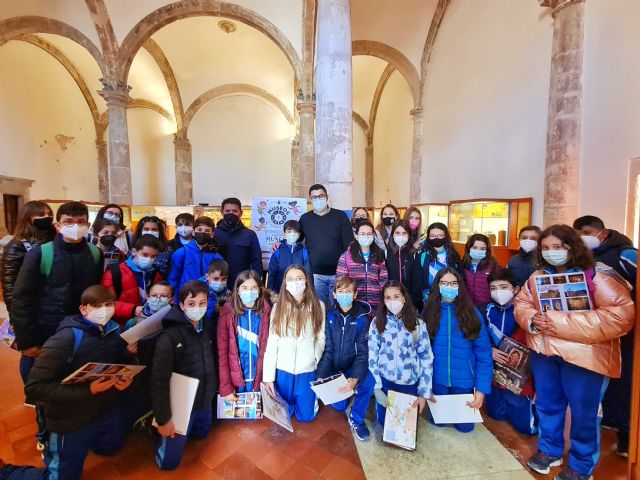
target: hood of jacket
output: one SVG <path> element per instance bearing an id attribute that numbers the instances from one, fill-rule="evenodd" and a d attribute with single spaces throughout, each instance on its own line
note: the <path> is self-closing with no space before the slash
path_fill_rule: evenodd
<path id="1" fill-rule="evenodd" d="M 595 255 L 601 255 L 606 252 L 610 250 L 615 249 L 634 248 L 633 243 L 628 237 L 615 230 L 609 229 L 609 235 L 605 241 L 599 246 L 593 250 Z"/>
<path id="2" fill-rule="evenodd" d="M 370 315 L 372 311 L 372 308 L 370 304 L 366 302 L 358 300 L 354 300 L 352 307 L 346 314 L 347 318 L 348 317 L 353 317 L 357 318 L 363 315 Z M 334 310 L 336 314 L 343 316 L 345 315 L 345 313 L 341 310 L 337 301 L 334 301 Z"/>

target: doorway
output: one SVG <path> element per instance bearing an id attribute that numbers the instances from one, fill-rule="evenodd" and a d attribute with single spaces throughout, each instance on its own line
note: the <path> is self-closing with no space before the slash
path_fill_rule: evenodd
<path id="1" fill-rule="evenodd" d="M 5 225 L 7 230 L 9 234 L 13 234 L 17 223 L 18 212 L 21 199 L 21 197 L 17 195 L 3 194 L 4 214 Z"/>

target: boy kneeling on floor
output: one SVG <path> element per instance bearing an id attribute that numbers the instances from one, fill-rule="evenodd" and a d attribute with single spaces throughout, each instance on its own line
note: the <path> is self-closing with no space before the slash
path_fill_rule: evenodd
<path id="1" fill-rule="evenodd" d="M 351 411 L 348 418 L 349 426 L 359 440 L 366 441 L 370 439 L 370 433 L 365 424 L 365 415 L 374 390 L 375 381 L 368 369 L 368 348 L 367 337 L 371 307 L 368 303 L 356 300 L 356 284 L 354 280 L 346 275 L 336 279 L 333 295 L 336 301 L 332 309 L 328 312 L 325 326 L 326 336 L 326 343 L 324 353 L 318 365 L 317 372 L 318 378 L 325 378 L 338 373 L 343 373 L 349 382 L 349 391 L 354 391 L 355 395 Z M 337 411 L 345 411 L 349 403 L 348 399 L 332 404 Z"/>
<path id="2" fill-rule="evenodd" d="M 208 435 L 212 425 L 212 401 L 217 389 L 217 367 L 214 359 L 212 342 L 207 323 L 203 320 L 207 310 L 209 286 L 200 280 L 193 280 L 184 284 L 180 289 L 179 295 L 180 305 L 173 307 L 163 319 L 163 330 L 156 340 L 151 373 L 151 396 L 154 413 L 160 436 L 156 452 L 156 463 L 161 470 L 173 470 L 179 465 L 188 438 L 202 439 Z M 186 435 L 177 434 L 172 419 L 170 387 L 171 374 L 174 372 L 200 380 L 193 405 Z"/>
<path id="3" fill-rule="evenodd" d="M 41 404 L 48 438 L 45 444 L 44 454 L 45 468 L 5 466 L 0 469 L 0 478 L 13 480 L 20 479 L 47 479 L 73 480 L 81 478 L 84 462 L 90 450 L 99 455 L 112 455 L 121 449 L 125 440 L 125 431 L 121 408 L 122 391 L 132 384 L 132 377 L 114 377 L 81 383 L 61 384 L 62 380 L 89 362 L 126 364 L 132 362 L 126 343 L 119 335 L 120 331 L 117 323 L 111 320 L 115 310 L 115 297 L 111 291 L 102 285 L 95 285 L 86 289 L 81 296 L 80 314 L 65 318 L 54 335 L 47 340 L 31 371 L 25 390 L 29 402 Z"/>

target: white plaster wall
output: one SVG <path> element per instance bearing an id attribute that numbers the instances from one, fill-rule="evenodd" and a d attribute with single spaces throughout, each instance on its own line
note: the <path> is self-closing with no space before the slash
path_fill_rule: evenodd
<path id="1" fill-rule="evenodd" d="M 194 190 L 194 201 L 218 205 L 223 198 L 231 196 L 240 198 L 243 204 L 250 204 L 253 195 L 274 196 L 288 196 L 291 192 L 291 148 L 292 130 L 280 112 L 258 99 L 251 97 L 237 96 L 223 98 L 205 105 L 198 113 L 191 124 L 188 133 L 192 143 Z"/>
<path id="2" fill-rule="evenodd" d="M 132 199 L 134 205 L 176 205 L 176 190 L 173 136 L 175 129 L 174 125 L 161 115 L 149 109 L 137 108 L 128 108 L 127 113 L 132 184 Z"/>
<path id="3" fill-rule="evenodd" d="M 366 151 L 367 141 L 365 133 L 357 123 L 353 122 L 352 170 L 353 178 L 353 183 L 352 202 L 354 207 L 359 206 L 366 206 L 366 165 Z"/>
<path id="4" fill-rule="evenodd" d="M 409 205 L 410 194 L 409 189 L 413 131 L 413 121 L 409 113 L 413 106 L 412 96 L 404 77 L 396 70 L 390 77 L 381 97 L 374 132 L 374 205 L 380 207 L 387 203 L 404 206 Z"/>
<path id="5" fill-rule="evenodd" d="M 586 3 L 583 108 L 580 215 L 590 214 L 602 217 L 607 226 L 624 232 L 629 159 L 640 156 L 640 58 L 637 53 L 640 43 L 640 30 L 637 23 L 640 18 L 640 3 L 636 0 L 590 0 Z"/>
<path id="6" fill-rule="evenodd" d="M 39 48 L 19 41 L 11 41 L 0 48 L 0 174 L 35 180 L 31 192 L 31 198 L 69 199 L 98 201 L 97 156 L 95 141 L 95 131 L 89 108 L 72 78 L 58 62 Z M 56 139 L 56 134 L 74 138 L 63 148 Z"/>
<path id="7" fill-rule="evenodd" d="M 453 0 L 450 5 L 442 23 L 431 59 L 425 86 L 424 105 L 424 136 L 422 201 L 437 202 L 476 197 L 533 197 L 533 221 L 541 224 L 544 186 L 544 176 L 552 32 L 552 20 L 547 10 L 540 8 L 536 1 L 474 0 Z"/>
<path id="8" fill-rule="evenodd" d="M 154 101 L 170 113 L 173 118 L 174 114 L 173 106 L 168 88 L 163 75 L 160 69 L 152 56 L 142 47 L 135 56 L 131 66 L 127 83 L 132 87 L 130 94 L 132 98 L 149 100 Z"/>

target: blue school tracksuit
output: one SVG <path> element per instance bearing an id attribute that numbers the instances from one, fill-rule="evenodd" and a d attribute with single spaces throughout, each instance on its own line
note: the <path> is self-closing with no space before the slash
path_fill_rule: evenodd
<path id="1" fill-rule="evenodd" d="M 434 357 L 434 368 L 433 391 L 434 395 L 465 394 L 472 393 L 475 389 L 487 395 L 491 394 L 491 385 L 493 378 L 493 364 L 491 346 L 485 323 L 480 313 L 476 310 L 481 327 L 479 336 L 474 340 L 466 339 L 459 327 L 454 304 L 442 302 L 439 328 L 432 340 L 432 346 Z M 457 430 L 463 432 L 470 432 L 475 427 L 473 423 L 454 424 Z"/>
<path id="2" fill-rule="evenodd" d="M 258 359 L 259 335 L 261 316 L 251 309 L 246 308 L 243 315 L 238 317 L 238 326 L 237 335 L 239 359 L 245 383 L 244 387 L 236 387 L 237 392 L 249 392 L 253 391 L 253 384 L 256 372 Z"/>
<path id="3" fill-rule="evenodd" d="M 537 433 L 537 417 L 532 399 L 524 395 L 519 395 L 493 384 L 491 395 L 486 395 L 484 407 L 490 417 L 499 421 L 508 420 L 516 430 L 524 434 L 531 435 Z M 493 347 L 498 347 L 503 336 L 511 337 L 518 326 L 515 320 L 513 303 L 504 307 L 491 302 L 487 307 L 486 314 L 489 336 Z"/>
<path id="4" fill-rule="evenodd" d="M 367 303 L 355 300 L 351 309 L 345 315 L 337 304 L 328 312 L 325 328 L 326 343 L 323 356 L 318 365 L 317 374 L 319 378 L 325 378 L 342 372 L 346 378 L 354 378 L 358 379 L 355 390 L 355 394 L 350 415 L 352 421 L 359 425 L 364 425 L 365 415 L 374 389 L 375 381 L 368 369 L 368 350 L 367 339 L 371 306 Z M 348 406 L 350 398 L 331 405 L 338 411 L 345 411 Z"/>

